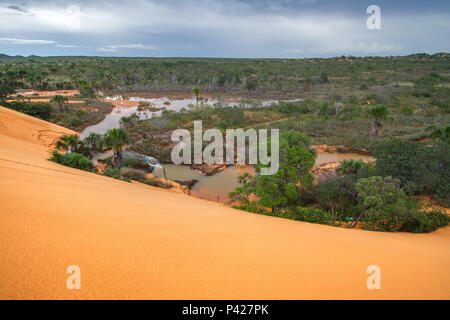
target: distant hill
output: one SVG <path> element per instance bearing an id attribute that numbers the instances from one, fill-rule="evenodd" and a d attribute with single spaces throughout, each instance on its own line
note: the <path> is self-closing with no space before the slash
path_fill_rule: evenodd
<path id="1" fill-rule="evenodd" d="M 26 57 L 19 55 L 12 56 L 4 54 L 0 54 L 0 59 L 7 59 L 22 58 L 26 58 Z M 40 57 L 35 55 L 32 55 L 28 56 L 28 58 L 36 58 Z"/>
<path id="2" fill-rule="evenodd" d="M 0 54 L 0 59 L 4 59 L 19 58 L 25 58 L 22 56 L 18 55 L 14 56 L 10 56 L 5 54 Z"/>

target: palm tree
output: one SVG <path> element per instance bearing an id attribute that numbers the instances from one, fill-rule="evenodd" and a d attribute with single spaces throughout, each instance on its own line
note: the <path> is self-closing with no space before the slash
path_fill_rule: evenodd
<path id="1" fill-rule="evenodd" d="M 78 135 L 64 135 L 59 138 L 55 144 L 56 149 L 61 149 L 67 152 L 78 152 L 80 148 L 81 141 L 79 139 Z"/>
<path id="2" fill-rule="evenodd" d="M 110 148 L 112 148 L 114 152 L 114 156 L 112 162 L 112 167 L 119 169 L 122 167 L 123 160 L 122 156 L 123 148 L 130 140 L 128 133 L 122 128 L 117 128 L 113 129 L 110 129 L 104 136 L 105 145 Z"/>
<path id="3" fill-rule="evenodd" d="M 198 104 L 199 96 L 201 93 L 201 89 L 197 88 L 199 87 L 194 87 L 196 88 L 193 88 L 192 92 L 196 97 L 196 107 L 198 111 Z"/>
<path id="4" fill-rule="evenodd" d="M 97 133 L 90 133 L 88 137 L 86 137 L 83 141 L 87 147 L 91 152 L 102 152 L 103 150 L 103 141 L 101 135 Z"/>
<path id="5" fill-rule="evenodd" d="M 379 104 L 374 106 L 369 110 L 369 114 L 373 120 L 373 126 L 371 134 L 371 139 L 369 147 L 369 151 L 372 151 L 374 139 L 378 134 L 379 129 L 383 126 L 381 121 L 385 120 L 388 116 L 388 110 L 386 106 L 380 105 Z"/>
<path id="6" fill-rule="evenodd" d="M 64 103 L 68 101 L 67 97 L 66 97 L 59 95 L 55 95 L 51 98 L 51 102 L 52 101 L 57 103 L 59 108 L 59 112 L 62 113 L 63 111 L 63 109 Z"/>

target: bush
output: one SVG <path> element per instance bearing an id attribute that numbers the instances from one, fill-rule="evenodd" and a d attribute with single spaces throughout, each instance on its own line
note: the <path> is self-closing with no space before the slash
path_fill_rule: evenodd
<path id="1" fill-rule="evenodd" d="M 408 194 L 415 194 L 420 193 L 435 194 L 448 203 L 450 202 L 450 181 L 448 178 L 450 175 L 450 145 L 449 141 L 441 141 L 433 143 L 421 143 L 405 141 L 400 139 L 391 139 L 381 142 L 376 148 L 374 154 L 376 161 L 376 170 L 378 175 L 383 176 L 394 176 L 401 180 L 401 185 Z"/>
<path id="2" fill-rule="evenodd" d="M 244 112 L 243 108 L 236 106 L 232 106 L 234 107 L 228 107 L 217 109 L 216 109 L 221 119 L 219 126 L 222 128 L 226 129 L 227 127 L 236 125 L 242 123 L 244 120 Z"/>
<path id="3" fill-rule="evenodd" d="M 149 166 L 144 160 L 137 158 L 131 158 L 127 157 L 123 159 L 123 166 L 126 167 L 135 169 L 139 169 L 151 171 Z"/>
<path id="4" fill-rule="evenodd" d="M 369 177 L 374 175 L 374 168 L 372 163 L 363 162 L 362 160 L 357 160 L 351 159 L 349 160 L 343 160 L 338 168 L 336 168 L 336 174 L 330 174 L 319 181 L 313 188 L 315 200 L 323 209 L 331 212 L 335 218 L 351 217 L 355 218 L 359 212 L 355 208 L 357 201 L 356 183 L 359 179 Z"/>
<path id="5" fill-rule="evenodd" d="M 112 178 L 128 182 L 130 182 L 130 179 L 124 176 L 122 170 L 120 169 L 110 168 L 112 167 L 107 166 L 104 171 L 104 175 Z"/>
<path id="6" fill-rule="evenodd" d="M 129 182 L 132 180 L 140 182 L 149 185 L 161 188 L 165 188 L 167 189 L 172 188 L 172 184 L 165 183 L 155 178 L 147 178 L 147 174 L 144 170 L 140 170 L 128 168 L 120 170 L 121 169 L 115 169 L 108 167 L 105 170 L 105 175 L 113 178 Z"/>
<path id="7" fill-rule="evenodd" d="M 278 104 L 273 106 L 272 109 L 281 113 L 289 115 L 307 114 L 311 111 L 309 107 L 310 102 L 306 101 L 295 102 L 281 102 Z"/>
<path id="8" fill-rule="evenodd" d="M 295 220 L 323 224 L 335 224 L 335 219 L 331 213 L 322 209 L 313 207 L 296 207 L 292 209 L 293 216 Z"/>
<path id="9" fill-rule="evenodd" d="M 135 180 L 141 180 L 146 179 L 146 172 L 142 170 L 132 169 L 128 168 L 123 170 L 123 176 L 130 179 Z"/>
<path id="10" fill-rule="evenodd" d="M 404 221 L 402 231 L 417 233 L 426 233 L 431 232 L 439 228 L 448 226 L 450 219 L 448 215 L 441 211 L 434 211 L 426 212 L 416 211 L 411 213 L 409 217 Z"/>
<path id="11" fill-rule="evenodd" d="M 447 226 L 449 222 L 449 217 L 444 213 L 437 211 L 428 213 L 419 211 L 415 201 L 406 195 L 404 191 L 399 189 L 399 181 L 390 177 L 384 177 L 375 176 L 373 177 L 360 179 L 356 184 L 356 189 L 358 193 L 358 206 L 361 212 L 360 216 L 361 225 L 363 229 L 382 231 L 407 232 L 430 232 L 440 227 Z"/>
<path id="12" fill-rule="evenodd" d="M 332 215 L 337 217 L 341 215 L 347 208 L 353 206 L 354 203 L 346 190 L 345 191 L 344 179 L 341 177 L 333 175 L 329 175 L 324 179 L 320 180 L 314 187 L 314 193 L 316 200 L 320 205 L 323 209 L 331 211 Z"/>
<path id="13" fill-rule="evenodd" d="M 167 183 L 165 183 L 155 178 L 147 178 L 143 179 L 137 180 L 138 181 L 145 184 L 161 188 L 165 188 L 167 189 L 172 188 L 172 185 Z"/>
<path id="14" fill-rule="evenodd" d="M 23 101 L 15 101 L 11 102 L 1 102 L 6 107 L 19 112 L 35 117 L 45 120 L 50 120 L 52 112 L 52 108 L 50 104 L 41 102 L 35 103 L 30 103 Z"/>
<path id="15" fill-rule="evenodd" d="M 403 106 L 405 107 L 402 107 L 401 111 L 403 114 L 410 115 L 414 113 L 414 109 L 408 106 Z"/>
<path id="16" fill-rule="evenodd" d="M 240 209 L 238 210 L 243 210 L 248 212 L 257 213 L 262 213 L 262 211 L 257 202 L 255 201 L 251 201 L 249 202 L 244 204 L 244 203 L 233 205 L 233 208 Z"/>
<path id="17" fill-rule="evenodd" d="M 56 150 L 54 150 L 50 159 L 50 160 L 66 166 L 92 172 L 97 172 L 97 170 L 89 160 L 89 159 L 81 154 L 73 152 L 61 154 Z"/>

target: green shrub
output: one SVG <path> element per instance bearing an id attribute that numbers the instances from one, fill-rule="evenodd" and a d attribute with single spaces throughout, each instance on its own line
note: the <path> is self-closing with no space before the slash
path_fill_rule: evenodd
<path id="1" fill-rule="evenodd" d="M 236 106 L 232 106 L 234 107 L 228 107 L 217 109 L 216 110 L 219 114 L 221 120 L 219 124 L 220 127 L 226 129 L 227 127 L 236 125 L 242 123 L 244 120 L 244 109 L 240 107 Z"/>
<path id="2" fill-rule="evenodd" d="M 360 215 L 361 227 L 364 229 L 380 231 L 409 232 L 430 232 L 440 227 L 447 226 L 449 222 L 449 217 L 444 213 L 437 211 L 427 213 L 419 210 L 414 199 L 407 196 L 404 191 L 398 188 L 400 181 L 389 177 L 384 177 L 375 176 L 373 177 L 360 179 L 356 184 L 356 189 L 358 193 L 358 206 L 361 212 Z"/>
<path id="3" fill-rule="evenodd" d="M 448 178 L 450 175 L 450 143 L 447 141 L 440 141 L 432 143 L 421 143 L 406 141 L 399 139 L 391 139 L 381 142 L 376 148 L 374 154 L 376 161 L 376 170 L 378 175 L 383 176 L 393 176 L 399 178 L 405 191 L 409 194 L 425 193 L 430 194 L 435 194 L 448 203 L 450 202 L 450 181 Z"/>
<path id="4" fill-rule="evenodd" d="M 326 210 L 331 212 L 335 217 L 340 217 L 345 210 L 349 207 L 353 206 L 355 203 L 351 197 L 346 189 L 345 180 L 341 176 L 330 175 L 320 180 L 313 188 L 316 201 L 319 203 L 322 208 Z"/>
<path id="5" fill-rule="evenodd" d="M 411 232 L 416 233 L 426 233 L 431 232 L 439 228 L 448 226 L 450 218 L 447 214 L 441 211 L 429 211 L 431 212 L 413 211 L 407 218 L 403 223 L 403 227 L 401 231 Z"/>
<path id="6" fill-rule="evenodd" d="M 30 103 L 23 101 L 14 101 L 10 102 L 1 102 L 6 107 L 25 114 L 45 120 L 50 120 L 52 113 L 52 108 L 50 104 L 42 102 L 34 103 Z"/>
<path id="7" fill-rule="evenodd" d="M 136 180 L 138 181 L 145 184 L 161 188 L 165 188 L 168 189 L 172 188 L 172 185 L 161 181 L 155 178 L 147 178 L 143 179 Z"/>
<path id="8" fill-rule="evenodd" d="M 311 207 L 296 207 L 292 209 L 294 219 L 300 221 L 323 224 L 334 224 L 335 220 L 332 214 L 328 211 L 319 208 Z"/>
<path id="9" fill-rule="evenodd" d="M 148 164 L 143 160 L 138 158 L 130 158 L 128 157 L 123 159 L 123 167 L 131 168 L 136 169 L 141 169 L 148 170 L 149 168 Z"/>
<path id="10" fill-rule="evenodd" d="M 407 114 L 408 115 L 413 114 L 414 110 L 414 109 L 408 106 L 403 106 L 401 110 L 403 114 Z"/>
<path id="11" fill-rule="evenodd" d="M 81 154 L 73 152 L 70 152 L 62 154 L 55 150 L 54 150 L 50 159 L 50 160 L 66 166 L 92 172 L 97 172 L 97 170 L 94 166 L 89 160 L 89 159 Z"/>
<path id="12" fill-rule="evenodd" d="M 115 169 L 108 166 L 105 170 L 104 173 L 106 176 L 125 181 L 129 182 L 132 180 L 140 182 L 149 185 L 161 188 L 167 188 L 165 189 L 173 188 L 171 184 L 163 182 L 155 178 L 147 178 L 147 174 L 144 170 L 140 170 L 127 168 L 123 169 Z"/>
<path id="13" fill-rule="evenodd" d="M 261 210 L 256 201 L 251 201 L 249 202 L 244 204 L 244 203 L 233 205 L 233 208 L 240 209 L 238 210 L 243 210 L 248 212 L 257 213 L 262 213 Z"/>
<path id="14" fill-rule="evenodd" d="M 123 175 L 123 171 L 120 169 L 110 168 L 112 167 L 107 166 L 104 171 L 104 175 L 112 178 L 128 182 L 131 180 Z"/>
<path id="15" fill-rule="evenodd" d="M 142 170 L 141 170 L 126 168 L 127 169 L 123 169 L 123 176 L 130 179 L 139 181 L 145 179 L 146 179 L 146 172 Z"/>

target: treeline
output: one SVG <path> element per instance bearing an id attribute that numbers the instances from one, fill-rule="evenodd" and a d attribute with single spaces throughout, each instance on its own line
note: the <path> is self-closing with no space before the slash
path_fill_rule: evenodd
<path id="1" fill-rule="evenodd" d="M 433 55 L 419 54 L 405 57 L 369 57 L 365 58 L 345 57 L 322 59 L 212 59 L 193 58 L 120 58 L 78 57 L 20 58 L 0 59 L 0 93 L 20 89 L 52 90 L 69 89 L 78 89 L 85 95 L 93 95 L 98 91 L 120 92 L 163 90 L 183 90 L 197 86 L 202 87 L 205 92 L 243 92 L 249 95 L 267 95 L 285 93 L 295 93 L 307 91 L 311 85 L 339 84 L 346 83 L 357 86 L 383 85 L 396 81 L 408 81 L 419 78 L 423 74 L 436 71 L 447 72 L 450 67 L 450 57 L 446 54 Z"/>

